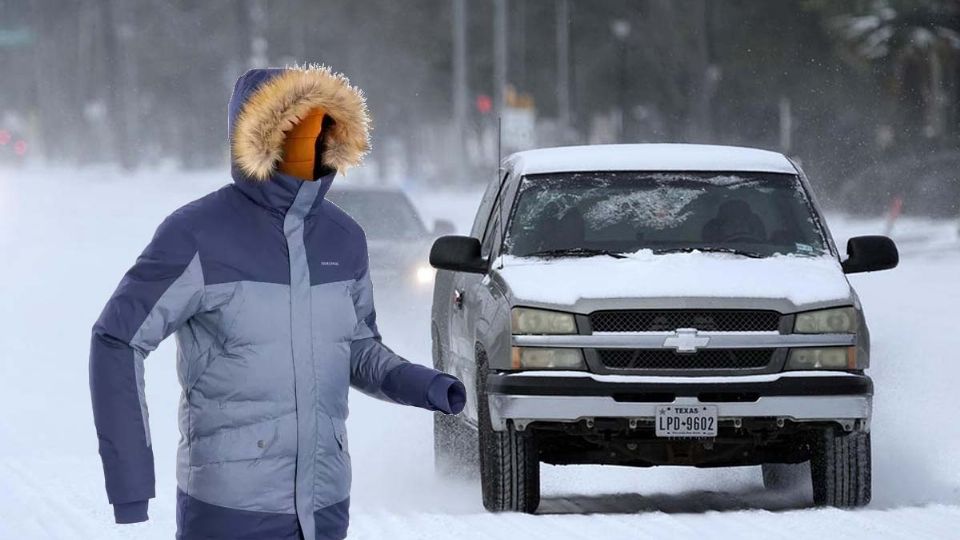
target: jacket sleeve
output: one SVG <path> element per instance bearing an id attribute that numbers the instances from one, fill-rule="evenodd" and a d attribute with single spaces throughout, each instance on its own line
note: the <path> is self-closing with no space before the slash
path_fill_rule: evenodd
<path id="1" fill-rule="evenodd" d="M 144 358 L 199 309 L 203 288 L 203 278 L 197 250 L 190 234 L 176 223 L 176 213 L 160 226 L 151 242 L 124 277 L 94 325 L 89 363 L 89 379 L 94 419 L 104 471 L 108 501 L 114 505 L 116 523 L 132 523 L 146 520 L 148 500 L 154 496 L 154 465 L 144 387 Z"/>
<path id="2" fill-rule="evenodd" d="M 351 345 L 351 385 L 369 395 L 387 401 L 450 414 L 457 414 L 464 408 L 466 397 L 464 385 L 457 378 L 425 366 L 408 362 L 383 344 L 377 328 L 372 286 L 366 249 L 364 240 L 361 270 L 354 284 L 352 294 L 358 321 Z"/>

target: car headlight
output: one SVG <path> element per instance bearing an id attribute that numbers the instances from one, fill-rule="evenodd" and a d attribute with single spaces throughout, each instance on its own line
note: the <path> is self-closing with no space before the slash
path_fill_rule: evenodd
<path id="1" fill-rule="evenodd" d="M 511 310 L 513 335 L 522 334 L 576 334 L 577 332 L 575 320 L 573 314 L 539 309 L 516 307 Z"/>
<path id="2" fill-rule="evenodd" d="M 785 369 L 792 370 L 833 369 L 841 370 L 848 369 L 856 369 L 856 347 L 830 347 L 828 348 L 802 348 L 792 349 L 789 354 Z"/>
<path id="3" fill-rule="evenodd" d="M 584 369 L 584 363 L 582 351 L 577 348 L 546 348 L 512 347 L 512 368 L 517 369 L 561 369 L 580 370 Z"/>
<path id="4" fill-rule="evenodd" d="M 427 264 L 419 264 L 414 271 L 414 278 L 416 282 L 421 285 L 427 285 L 433 282 L 437 270 Z"/>
<path id="5" fill-rule="evenodd" d="M 804 334 L 829 333 L 853 333 L 857 332 L 858 320 L 856 310 L 852 307 L 843 307 L 796 314 L 794 326 L 794 332 Z"/>

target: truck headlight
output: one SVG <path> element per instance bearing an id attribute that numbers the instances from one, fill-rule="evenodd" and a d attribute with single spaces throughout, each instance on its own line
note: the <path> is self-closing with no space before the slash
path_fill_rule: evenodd
<path id="1" fill-rule="evenodd" d="M 561 369 L 580 370 L 584 369 L 584 363 L 582 351 L 577 348 L 546 348 L 512 347 L 511 361 L 513 369 Z"/>
<path id="2" fill-rule="evenodd" d="M 804 334 L 831 333 L 853 333 L 857 331 L 858 320 L 856 310 L 852 307 L 843 307 L 802 313 L 796 315 L 794 326 L 794 332 Z"/>
<path id="3" fill-rule="evenodd" d="M 417 283 L 421 285 L 427 285 L 433 283 L 434 278 L 437 270 L 427 264 L 418 264 L 414 271 L 414 278 Z"/>
<path id="4" fill-rule="evenodd" d="M 512 321 L 512 331 L 513 335 L 524 334 L 576 334 L 577 332 L 575 320 L 573 314 L 539 309 L 516 307 L 511 311 Z"/>
<path id="5" fill-rule="evenodd" d="M 856 347 L 829 347 L 827 348 L 798 348 L 790 350 L 785 369 L 792 370 L 834 369 L 836 370 L 855 369 L 856 365 Z"/>

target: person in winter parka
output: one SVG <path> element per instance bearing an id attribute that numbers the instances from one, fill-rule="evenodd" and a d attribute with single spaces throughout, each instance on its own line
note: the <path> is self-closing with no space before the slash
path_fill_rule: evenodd
<path id="1" fill-rule="evenodd" d="M 369 119 L 362 93 L 342 76 L 320 66 L 250 70 L 237 81 L 228 109 L 233 183 L 171 213 L 120 284 L 94 326 L 90 360 L 90 388 L 107 492 L 117 523 L 147 521 L 148 500 L 154 496 L 154 461 L 144 393 L 144 358 L 167 336 L 176 332 L 178 377 L 182 388 L 179 415 L 181 437 L 177 459 L 177 539 L 341 539 L 346 536 L 351 475 L 346 428 L 349 386 L 381 399 L 450 414 L 460 413 L 466 400 L 463 384 L 452 376 L 404 360 L 382 344 L 377 328 L 364 232 L 353 219 L 323 197 L 338 173 L 358 164 L 368 148 Z"/>

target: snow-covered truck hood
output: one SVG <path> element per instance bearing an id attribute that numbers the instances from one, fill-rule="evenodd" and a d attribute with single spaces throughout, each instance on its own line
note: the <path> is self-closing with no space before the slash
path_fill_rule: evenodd
<path id="1" fill-rule="evenodd" d="M 831 257 L 777 256 L 757 259 L 719 253 L 698 253 L 654 254 L 646 249 L 621 259 L 605 256 L 582 258 L 542 259 L 504 256 L 495 265 L 496 277 L 503 285 L 512 305 L 535 305 L 561 308 L 584 313 L 603 308 L 615 309 L 651 307 L 699 308 L 763 308 L 789 312 L 857 302 L 838 261 Z"/>

